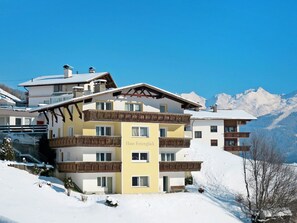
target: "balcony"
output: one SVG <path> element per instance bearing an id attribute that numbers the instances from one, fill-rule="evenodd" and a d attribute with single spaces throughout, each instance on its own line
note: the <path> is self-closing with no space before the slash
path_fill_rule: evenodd
<path id="1" fill-rule="evenodd" d="M 51 148 L 64 147 L 82 146 L 87 147 L 121 147 L 121 137 L 101 136 L 74 136 L 72 137 L 66 137 L 51 139 L 49 140 Z"/>
<path id="2" fill-rule="evenodd" d="M 224 134 L 225 138 L 249 138 L 250 133 L 248 132 L 225 132 Z"/>
<path id="3" fill-rule="evenodd" d="M 122 162 L 65 162 L 61 163 L 58 163 L 58 168 L 59 172 L 70 173 L 97 173 L 116 172 L 121 172 L 121 166 Z"/>
<path id="4" fill-rule="evenodd" d="M 125 122 L 140 122 L 159 123 L 182 124 L 189 124 L 190 122 L 190 116 L 192 115 L 180 114 L 165 113 L 149 112 L 141 112 L 119 111 L 113 111 L 91 110 L 85 110 L 87 111 L 83 111 L 84 115 L 84 120 L 87 121 L 102 121 Z"/>
<path id="5" fill-rule="evenodd" d="M 159 162 L 159 171 L 162 172 L 176 172 L 193 171 L 199 171 L 201 170 L 201 166 L 202 162 L 196 161 L 174 161 L 172 162 Z"/>
<path id="6" fill-rule="evenodd" d="M 238 152 L 243 151 L 241 152 L 248 151 L 250 150 L 250 146 L 224 146 L 224 150 L 226 151 L 233 152 Z"/>
<path id="7" fill-rule="evenodd" d="M 172 138 L 160 137 L 159 140 L 159 147 L 162 148 L 188 148 L 190 147 L 190 143 L 191 139 L 187 138 Z"/>

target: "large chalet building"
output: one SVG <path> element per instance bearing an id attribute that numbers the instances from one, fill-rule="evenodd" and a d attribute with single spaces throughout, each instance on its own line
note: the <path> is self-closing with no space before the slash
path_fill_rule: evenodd
<path id="1" fill-rule="evenodd" d="M 190 138 L 185 138 L 185 126 L 190 123 L 190 115 L 184 113 L 184 109 L 199 109 L 199 104 L 188 100 L 159 88 L 143 83 L 112 89 L 107 89 L 108 80 L 100 80 L 93 94 L 81 96 L 81 89 L 75 87 L 73 93 L 76 97 L 59 103 L 47 105 L 34 110 L 44 114 L 49 124 L 49 136 L 51 148 L 56 149 L 58 170 L 61 178 L 71 177 L 82 191 L 88 193 L 121 193 L 125 194 L 138 193 L 152 193 L 185 190 L 185 176 L 191 171 L 199 171 L 201 167 L 201 162 L 190 160 L 186 155 L 186 151 L 190 146 Z"/>

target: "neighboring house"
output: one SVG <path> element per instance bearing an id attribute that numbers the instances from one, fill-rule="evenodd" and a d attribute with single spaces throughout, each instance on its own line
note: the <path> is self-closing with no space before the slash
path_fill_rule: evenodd
<path id="1" fill-rule="evenodd" d="M 191 124 L 186 128 L 192 132 L 193 136 L 193 140 L 197 141 L 202 146 L 204 146 L 216 148 L 223 149 L 230 152 L 237 153 L 241 151 L 248 151 L 250 147 L 247 145 L 241 144 L 240 139 L 248 138 L 250 133 L 248 132 L 240 132 L 240 126 L 245 124 L 249 121 L 254 120 L 257 118 L 242 110 L 218 110 L 215 105 L 212 110 L 206 111 L 192 111 L 186 110 L 185 113 L 191 115 Z"/>
<path id="2" fill-rule="evenodd" d="M 190 114 L 184 114 L 184 109 L 199 109 L 199 104 L 151 85 L 142 83 L 123 87 L 101 91 L 104 87 L 97 88 L 93 94 L 82 96 L 75 93 L 77 97 L 62 102 L 41 107 L 33 110 L 44 114 L 49 126 L 50 147 L 56 150 L 57 158 L 57 168 L 61 178 L 71 177 L 82 191 L 88 193 L 117 193 L 128 194 L 170 192 L 185 189 L 185 176 L 192 171 L 199 171 L 201 167 L 201 162 L 189 159 L 188 152 L 191 138 L 185 138 L 185 126 L 190 124 Z M 102 86 L 109 82 L 101 82 Z M 81 91 L 77 87 L 74 91 Z"/>
<path id="3" fill-rule="evenodd" d="M 72 74 L 72 67 L 68 65 L 63 65 L 64 73 L 65 74 L 57 75 L 44 76 L 38 77 L 20 84 L 18 85 L 24 87 L 27 91 L 27 102 L 29 107 L 35 107 L 41 104 L 50 104 L 55 103 L 73 98 L 73 87 L 82 87 L 83 94 L 89 94 L 93 93 L 96 86 L 101 81 L 106 81 L 106 88 L 116 88 L 117 86 L 109 73 L 105 72 L 100 73 L 96 73 L 94 68 L 92 67 L 89 68 L 89 73 L 83 74 Z"/>

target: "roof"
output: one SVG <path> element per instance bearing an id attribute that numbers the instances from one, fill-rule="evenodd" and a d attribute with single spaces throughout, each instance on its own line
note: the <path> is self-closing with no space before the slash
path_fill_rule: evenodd
<path id="1" fill-rule="evenodd" d="M 21 102 L 21 98 L 20 100 L 19 98 L 15 96 L 0 88 L 0 94 L 1 98 L 5 98 L 10 99 L 15 102 Z"/>
<path id="2" fill-rule="evenodd" d="M 37 112 L 45 111 L 72 104 L 84 101 L 84 100 L 92 98 L 98 96 L 107 94 L 112 93 L 116 94 L 124 90 L 129 89 L 136 89 L 142 87 L 144 87 L 154 91 L 157 92 L 161 93 L 165 97 L 169 98 L 183 104 L 188 104 L 191 108 L 201 107 L 199 104 L 193 101 L 185 99 L 178 95 L 148 84 L 144 83 L 137 83 L 139 84 L 130 85 L 119 88 L 106 90 L 106 91 L 95 93 L 88 95 L 83 96 L 74 98 L 64 101 L 57 103 L 44 106 L 34 109 L 30 111 L 33 112 L 39 111 Z"/>
<path id="3" fill-rule="evenodd" d="M 29 87 L 32 86 L 41 86 L 57 84 L 61 84 L 86 83 L 91 81 L 95 79 L 99 79 L 101 78 L 107 80 L 107 87 L 110 88 L 116 88 L 117 86 L 111 76 L 108 72 L 103 72 L 99 73 L 93 73 L 77 74 L 73 74 L 72 77 L 66 78 L 65 79 L 64 74 L 58 75 L 41 76 L 25 82 L 19 84 L 19 86 Z"/>
<path id="4" fill-rule="evenodd" d="M 201 119 L 201 120 L 205 119 L 212 120 L 210 119 L 217 120 L 253 120 L 257 119 L 257 118 L 250 114 L 242 110 L 219 110 L 218 108 L 217 112 L 209 111 L 197 111 L 185 110 L 184 114 L 192 114 L 191 119 Z"/>

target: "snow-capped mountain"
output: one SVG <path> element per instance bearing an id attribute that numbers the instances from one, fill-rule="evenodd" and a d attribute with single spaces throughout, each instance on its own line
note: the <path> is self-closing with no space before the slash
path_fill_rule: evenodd
<path id="1" fill-rule="evenodd" d="M 273 94 L 260 87 L 261 88 L 247 90 L 244 92 L 232 96 L 224 93 L 218 94 L 211 98 L 203 101 L 198 99 L 203 97 L 196 95 L 194 91 L 189 94 L 182 94 L 182 96 L 192 100 L 197 101 L 205 108 L 217 103 L 219 109 L 242 109 L 259 118 L 258 120 L 251 122 L 246 126 L 242 127 L 249 131 L 253 131 L 260 129 L 268 132 L 266 133 L 272 134 L 279 148 L 287 154 L 287 160 L 290 162 L 297 162 L 297 91 L 283 95 Z"/>
<path id="2" fill-rule="evenodd" d="M 194 92 L 193 91 L 190 93 L 184 93 L 180 95 L 183 97 L 183 98 L 197 102 L 202 106 L 202 109 L 205 109 L 206 100 L 205 98 L 198 95 Z"/>

